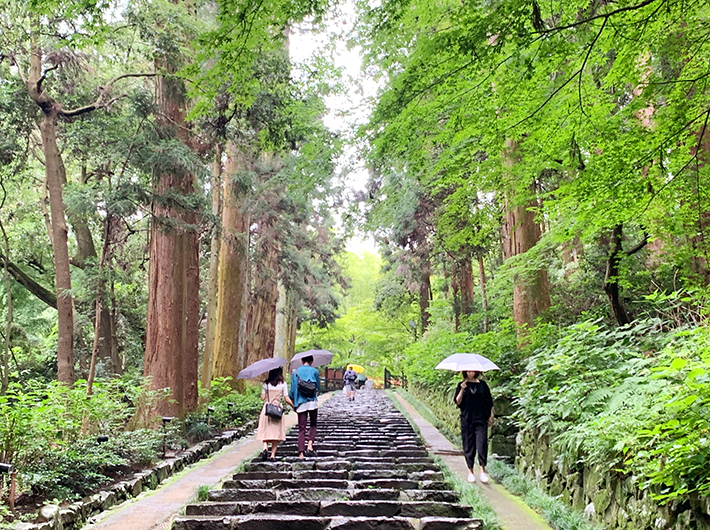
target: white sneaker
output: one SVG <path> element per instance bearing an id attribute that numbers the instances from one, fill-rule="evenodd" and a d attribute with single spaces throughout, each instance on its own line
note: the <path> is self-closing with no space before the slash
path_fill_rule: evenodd
<path id="1" fill-rule="evenodd" d="M 489 480 L 488 476 L 485 472 L 481 472 L 480 475 L 480 479 L 481 483 L 486 484 L 490 481 Z"/>
<path id="2" fill-rule="evenodd" d="M 473 473 L 469 473 L 468 476 L 468 482 L 473 483 L 477 482 L 476 481 L 475 475 Z"/>

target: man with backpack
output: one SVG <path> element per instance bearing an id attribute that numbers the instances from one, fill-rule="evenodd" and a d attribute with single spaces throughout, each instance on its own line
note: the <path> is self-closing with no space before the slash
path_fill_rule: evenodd
<path id="1" fill-rule="evenodd" d="M 343 375 L 344 387 L 344 391 L 349 400 L 353 401 L 355 400 L 356 390 L 355 383 L 357 379 L 357 373 L 349 365 Z"/>
<path id="2" fill-rule="evenodd" d="M 318 405 L 317 394 L 320 390 L 320 375 L 317 369 L 311 366 L 313 362 L 313 356 L 306 356 L 301 359 L 302 365 L 292 373 L 290 395 L 297 413 L 298 421 L 298 441 L 299 459 L 303 459 L 307 456 L 312 457 L 316 455 L 313 446 L 316 434 Z M 310 421 L 307 446 L 306 445 L 306 426 Z"/>

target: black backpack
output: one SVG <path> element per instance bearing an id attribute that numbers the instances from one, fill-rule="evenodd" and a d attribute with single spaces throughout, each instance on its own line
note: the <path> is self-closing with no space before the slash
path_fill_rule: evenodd
<path id="1" fill-rule="evenodd" d="M 316 384 L 313 382 L 303 380 L 298 377 L 297 388 L 298 392 L 303 396 L 308 398 L 316 396 Z"/>

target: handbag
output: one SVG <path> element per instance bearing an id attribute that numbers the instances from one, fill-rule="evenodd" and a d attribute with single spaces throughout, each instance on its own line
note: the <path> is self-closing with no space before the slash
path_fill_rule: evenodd
<path id="1" fill-rule="evenodd" d="M 265 412 L 266 416 L 273 420 L 281 420 L 283 415 L 283 408 L 282 406 L 271 403 L 268 386 L 267 382 L 267 397 L 268 401 L 265 408 Z"/>

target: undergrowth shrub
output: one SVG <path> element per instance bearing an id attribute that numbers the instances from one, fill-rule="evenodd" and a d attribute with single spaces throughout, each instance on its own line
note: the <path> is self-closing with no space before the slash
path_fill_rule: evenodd
<path id="1" fill-rule="evenodd" d="M 184 450 L 189 443 L 211 437 L 221 430 L 235 427 L 256 416 L 262 405 L 258 388 L 249 387 L 244 394 L 233 393 L 226 379 L 217 380 L 209 391 L 203 394 L 200 409 L 182 419 L 177 419 L 164 426 L 154 412 L 156 403 L 165 397 L 165 391 L 150 390 L 148 381 L 132 373 L 120 378 L 95 381 L 92 396 L 86 396 L 86 381 L 79 381 L 73 385 L 31 382 L 23 385 L 12 383 L 5 396 L 0 396 L 0 461 L 11 463 L 17 469 L 20 491 L 60 501 L 79 498 L 109 482 L 120 473 L 151 465 L 162 455 L 163 440 L 168 451 Z M 108 435 L 108 441 L 98 444 L 97 435 Z M 207 426 L 207 407 L 214 408 Z"/>
<path id="2" fill-rule="evenodd" d="M 652 497 L 663 503 L 691 494 L 706 496 L 710 491 L 710 403 L 710 338 L 706 326 L 672 330 L 660 319 L 649 319 L 624 328 L 609 328 L 598 321 L 587 321 L 568 327 L 557 341 L 536 351 L 529 361 L 526 374 L 521 380 L 518 415 L 522 428 L 534 430 L 537 435 L 546 435 L 555 449 L 559 465 L 568 468 L 601 466 L 633 477 L 641 489 L 647 489 Z"/>

